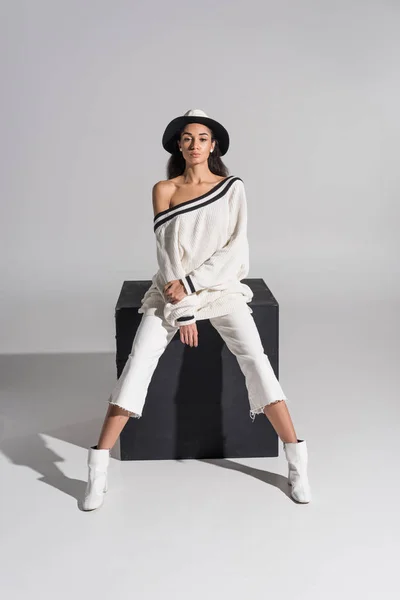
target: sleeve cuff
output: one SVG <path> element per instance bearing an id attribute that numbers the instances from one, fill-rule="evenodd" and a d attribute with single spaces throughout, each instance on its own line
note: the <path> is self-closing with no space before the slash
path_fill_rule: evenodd
<path id="1" fill-rule="evenodd" d="M 196 317 L 193 315 L 189 316 L 183 316 L 176 319 L 176 324 L 179 326 L 187 325 L 192 324 L 196 322 Z"/>
<path id="2" fill-rule="evenodd" d="M 188 275 L 182 278 L 182 282 L 188 295 L 189 295 L 196 292 L 197 291 L 192 277 Z"/>

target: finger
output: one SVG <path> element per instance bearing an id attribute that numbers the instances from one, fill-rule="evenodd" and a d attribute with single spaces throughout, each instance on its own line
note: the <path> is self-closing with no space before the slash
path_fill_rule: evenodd
<path id="1" fill-rule="evenodd" d="M 197 347 L 198 345 L 198 331 L 196 327 L 196 330 L 194 332 L 194 346 Z"/>

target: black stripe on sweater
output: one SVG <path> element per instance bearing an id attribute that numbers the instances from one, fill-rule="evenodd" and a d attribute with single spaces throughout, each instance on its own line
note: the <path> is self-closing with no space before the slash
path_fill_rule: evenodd
<path id="1" fill-rule="evenodd" d="M 236 180 L 244 181 L 239 177 L 230 177 L 222 181 L 209 191 L 209 192 L 191 200 L 186 201 L 174 207 L 165 210 L 157 214 L 154 218 L 154 220 L 165 214 L 165 217 L 163 218 L 154 225 L 154 232 L 160 226 L 174 217 L 203 207 L 223 197 L 228 191 Z M 210 199 L 207 199 L 209 195 L 225 183 L 227 179 L 229 180 L 227 185 L 220 193 Z M 204 201 L 194 206 L 191 205 L 204 197 Z M 171 210 L 177 210 L 172 215 Z"/>
<path id="2" fill-rule="evenodd" d="M 187 281 L 192 293 L 194 293 L 196 290 L 191 278 L 188 274 L 185 278 Z"/>

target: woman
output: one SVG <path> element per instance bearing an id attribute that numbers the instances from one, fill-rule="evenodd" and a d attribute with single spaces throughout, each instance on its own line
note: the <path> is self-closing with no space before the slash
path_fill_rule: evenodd
<path id="1" fill-rule="evenodd" d="M 83 505 L 84 510 L 92 510 L 102 505 L 107 486 L 107 472 L 110 450 L 118 438 L 129 417 L 141 418 L 149 384 L 160 357 L 178 329 L 181 342 L 195 348 L 199 344 L 196 320 L 208 318 L 237 359 L 245 378 L 249 395 L 250 417 L 263 413 L 269 420 L 282 441 L 288 464 L 288 481 L 293 499 L 302 503 L 310 503 L 311 495 L 307 472 L 307 449 L 305 440 L 298 441 L 287 406 L 287 400 L 264 351 L 249 303 L 253 296 L 251 288 L 240 281 L 249 273 L 249 249 L 247 235 L 247 205 L 244 185 L 240 177 L 230 176 L 221 158 L 229 148 L 229 134 L 223 126 L 200 110 L 193 109 L 171 121 L 166 128 L 162 140 L 163 146 L 171 155 L 168 165 L 168 180 L 156 183 L 153 189 L 154 228 L 159 268 L 143 298 L 138 312 L 143 314 L 133 342 L 130 355 L 110 397 L 108 409 L 97 445 L 90 448 L 88 454 L 89 475 Z"/>

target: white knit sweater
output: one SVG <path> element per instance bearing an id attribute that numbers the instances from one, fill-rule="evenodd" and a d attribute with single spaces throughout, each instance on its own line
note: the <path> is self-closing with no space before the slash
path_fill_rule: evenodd
<path id="1" fill-rule="evenodd" d="M 142 299 L 138 313 L 163 315 L 169 324 L 177 327 L 193 323 L 197 320 L 210 318 L 227 314 L 246 304 L 249 311 L 253 312 L 248 304 L 253 298 L 251 287 L 239 281 L 247 276 L 249 268 L 249 250 L 247 234 L 247 204 L 244 184 L 241 178 L 234 176 L 229 176 L 217 184 L 207 193 L 160 212 L 154 217 L 154 229 L 156 240 L 157 260 L 159 269 L 152 279 L 152 283 Z M 180 279 L 181 279 L 188 295 L 174 305 L 166 300 L 162 291 L 167 282 Z"/>

